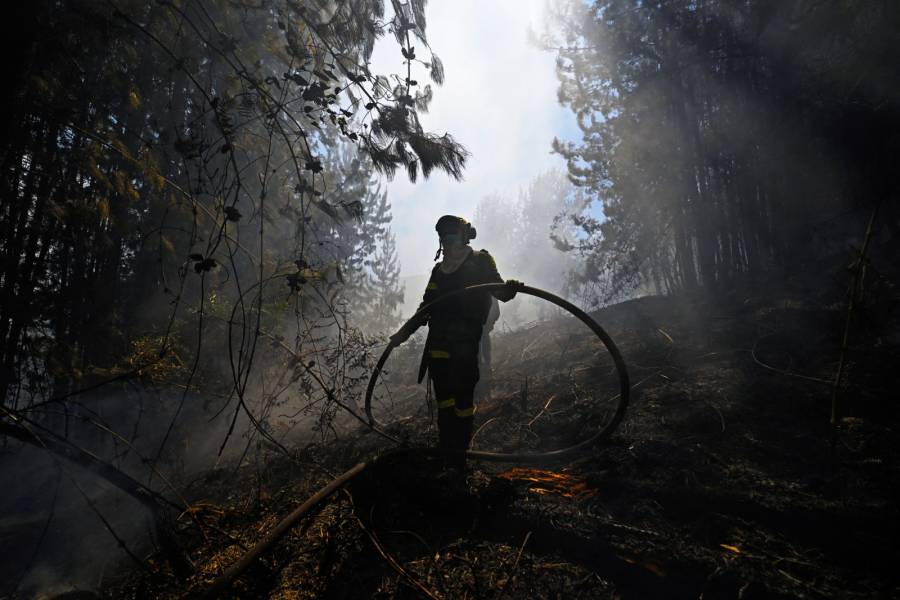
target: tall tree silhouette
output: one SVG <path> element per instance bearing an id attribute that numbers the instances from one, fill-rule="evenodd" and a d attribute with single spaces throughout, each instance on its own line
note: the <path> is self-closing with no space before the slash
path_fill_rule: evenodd
<path id="1" fill-rule="evenodd" d="M 580 142 L 556 142 L 554 148 L 568 160 L 571 180 L 590 191 L 602 206 L 603 220 L 584 213 L 581 223 L 598 272 L 610 272 L 611 291 L 651 284 L 661 291 L 689 289 L 729 290 L 738 276 L 745 278 L 773 271 L 794 274 L 819 270 L 818 257 L 835 251 L 861 232 L 872 204 L 895 197 L 898 135 L 898 76 L 891 66 L 900 56 L 897 24 L 900 10 L 893 2 L 821 3 L 802 0 L 733 3 L 715 0 L 650 3 L 634 0 L 603 0 L 562 2 L 556 15 L 558 27 L 543 43 L 559 53 L 560 100 L 574 111 L 584 136 Z M 897 232 L 897 213 L 893 209 L 887 223 Z"/>

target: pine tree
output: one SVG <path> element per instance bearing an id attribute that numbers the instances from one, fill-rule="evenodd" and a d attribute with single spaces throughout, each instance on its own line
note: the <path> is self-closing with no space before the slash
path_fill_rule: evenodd
<path id="1" fill-rule="evenodd" d="M 692 289 L 726 292 L 736 283 L 769 272 L 807 273 L 819 263 L 822 250 L 847 244 L 847 231 L 834 236 L 810 235 L 809 220 L 824 221 L 855 212 L 854 237 L 876 202 L 896 196 L 898 159 L 897 97 L 898 11 L 891 3 L 779 1 L 743 2 L 676 0 L 656 4 L 631 0 L 574 0 L 558 4 L 558 27 L 546 44 L 558 51 L 559 99 L 576 114 L 583 135 L 578 142 L 557 142 L 554 149 L 567 159 L 571 181 L 589 191 L 602 207 L 603 222 L 584 212 L 580 221 L 593 272 L 611 282 L 607 296 L 651 286 L 663 292 Z M 898 232 L 898 211 L 892 210 L 888 225 Z"/>
<path id="2" fill-rule="evenodd" d="M 398 309 L 404 301 L 405 288 L 400 285 L 400 266 L 394 234 L 386 228 L 379 238 L 379 246 L 372 258 L 371 267 L 372 300 L 368 314 L 367 326 L 370 331 L 382 333 L 392 333 L 403 321 Z"/>

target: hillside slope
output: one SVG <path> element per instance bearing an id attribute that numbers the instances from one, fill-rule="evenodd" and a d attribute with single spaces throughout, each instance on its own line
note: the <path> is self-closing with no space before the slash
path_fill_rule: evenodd
<path id="1" fill-rule="evenodd" d="M 564 465 L 473 464 L 464 488 L 440 478 L 436 460 L 415 452 L 379 463 L 292 532 L 234 585 L 235 597 L 304 598 L 413 597 L 466 598 L 696 598 L 895 597 L 900 591 L 897 575 L 898 469 L 897 405 L 891 400 L 899 354 L 893 321 L 873 339 L 852 348 L 848 387 L 840 396 L 847 417 L 835 438 L 829 425 L 831 397 L 844 314 L 840 305 L 819 305 L 787 296 L 776 301 L 748 296 L 714 304 L 683 298 L 642 298 L 602 310 L 595 316 L 619 345 L 629 367 L 633 387 L 628 416 L 610 440 Z M 562 447 L 586 438 L 608 412 L 616 387 L 610 359 L 583 325 L 563 316 L 513 332 L 496 334 L 492 392 L 479 403 L 474 447 L 499 451 L 540 451 Z M 187 518 L 182 523 L 198 572 L 188 581 L 173 579 L 161 565 L 154 576 L 127 576 L 105 591 L 115 597 L 173 597 L 196 594 L 289 512 L 338 472 L 391 446 L 363 429 L 343 440 L 300 450 L 294 459 L 275 458 L 266 466 L 212 472 L 192 488 L 197 518 L 209 526 L 204 539 Z M 393 356 L 392 414 L 403 417 L 388 428 L 413 444 L 428 444 L 435 436 L 423 389 L 411 386 L 416 348 Z"/>

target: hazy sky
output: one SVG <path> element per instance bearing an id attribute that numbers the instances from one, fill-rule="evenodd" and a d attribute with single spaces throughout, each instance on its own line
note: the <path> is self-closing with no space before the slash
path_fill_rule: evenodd
<path id="1" fill-rule="evenodd" d="M 430 272 L 437 245 L 434 223 L 441 214 L 456 214 L 471 219 L 479 199 L 493 191 L 513 195 L 536 175 L 551 168 L 565 168 L 564 160 L 549 151 L 553 136 L 573 140 L 578 133 L 574 118 L 556 99 L 557 82 L 553 54 L 539 50 L 527 41 L 528 26 L 541 30 L 544 0 L 432 0 L 426 7 L 428 41 L 445 66 L 445 84 L 434 88 L 434 98 L 428 114 L 420 115 L 425 130 L 440 134 L 448 131 L 472 153 L 462 182 L 456 182 L 437 170 L 428 178 L 411 185 L 402 169 L 387 187 L 394 214 L 393 227 L 397 239 L 403 278 Z M 376 72 L 404 72 L 403 57 L 391 34 L 377 45 L 372 63 Z M 412 76 L 423 84 L 429 80 L 424 70 Z M 425 61 L 428 53 L 417 47 L 417 56 Z"/>

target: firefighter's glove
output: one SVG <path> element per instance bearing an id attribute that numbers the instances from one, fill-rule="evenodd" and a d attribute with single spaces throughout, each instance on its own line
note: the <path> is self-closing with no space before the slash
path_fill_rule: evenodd
<path id="1" fill-rule="evenodd" d="M 516 296 L 518 290 L 524 287 L 524 283 L 518 280 L 513 279 L 509 279 L 505 281 L 506 287 L 507 285 L 506 301 L 511 300 Z"/>
<path id="2" fill-rule="evenodd" d="M 396 347 L 400 345 L 404 342 L 411 336 L 415 329 L 410 327 L 404 326 L 398 331 L 389 338 L 391 345 Z"/>

